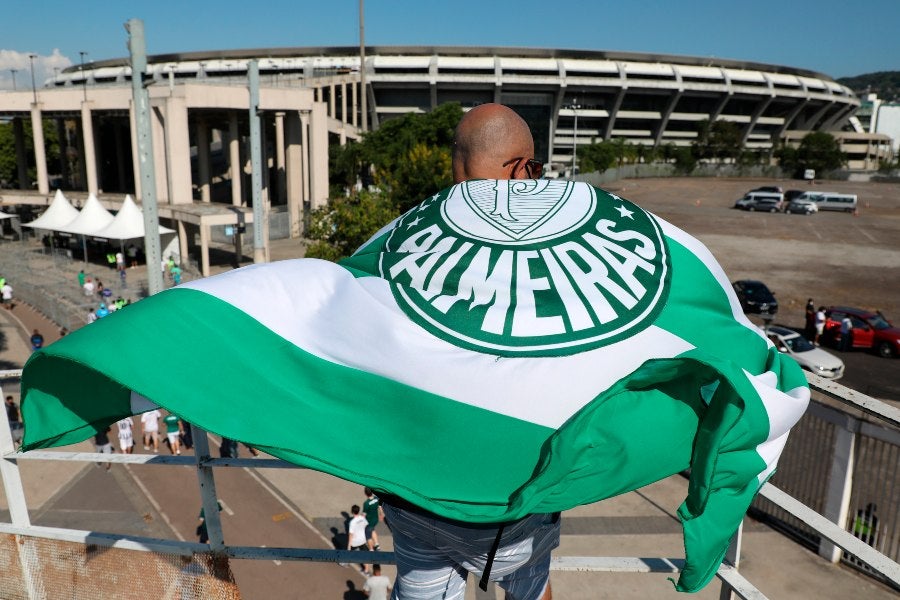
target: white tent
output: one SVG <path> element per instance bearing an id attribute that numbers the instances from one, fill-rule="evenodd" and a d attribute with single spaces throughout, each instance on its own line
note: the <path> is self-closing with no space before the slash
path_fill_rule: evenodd
<path id="1" fill-rule="evenodd" d="M 95 232 L 107 226 L 114 220 L 114 216 L 104 208 L 94 194 L 91 192 L 84 206 L 75 219 L 67 224 L 52 228 L 58 231 L 69 233 L 93 236 Z"/>
<path id="2" fill-rule="evenodd" d="M 14 215 L 7 214 L 2 212 L 0 212 L 0 220 L 8 219 L 10 218 L 14 218 Z"/>
<path id="3" fill-rule="evenodd" d="M 57 190 L 54 199 L 46 211 L 37 219 L 29 223 L 23 224 L 23 226 L 39 229 L 58 230 L 72 222 L 79 216 L 79 211 L 71 205 L 60 190 Z"/>
<path id="4" fill-rule="evenodd" d="M 126 195 L 124 202 L 113 220 L 107 226 L 88 234 L 94 237 L 109 239 L 124 240 L 144 237 L 145 229 L 142 211 L 135 203 L 130 195 Z M 174 233 L 172 229 L 159 225 L 159 234 Z"/>

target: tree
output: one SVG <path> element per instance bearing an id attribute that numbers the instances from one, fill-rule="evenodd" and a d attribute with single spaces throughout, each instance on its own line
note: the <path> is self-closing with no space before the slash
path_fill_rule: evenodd
<path id="1" fill-rule="evenodd" d="M 802 139 L 798 147 L 783 145 L 776 149 L 774 154 L 783 170 L 798 175 L 807 169 L 814 169 L 817 175 L 839 168 L 846 163 L 846 155 L 841 152 L 839 144 L 833 136 L 826 132 L 811 132 Z"/>
<path id="2" fill-rule="evenodd" d="M 616 149 L 608 142 L 600 142 L 579 149 L 578 158 L 578 165 L 582 173 L 591 172 L 597 172 L 602 173 L 616 164 L 617 158 Z"/>
<path id="3" fill-rule="evenodd" d="M 814 169 L 818 174 L 838 169 L 847 162 L 847 156 L 840 150 L 840 146 L 835 137 L 826 132 L 811 132 L 804 137 L 798 148 L 798 159 L 801 169 Z"/>
<path id="4" fill-rule="evenodd" d="M 18 170 L 15 144 L 14 125 L 12 121 L 5 123 L 0 123 L 0 181 L 17 182 L 19 188 L 28 189 L 36 178 L 36 170 L 31 120 L 22 118 L 24 144 L 27 164 L 27 170 L 28 182 L 18 182 Z M 49 168 L 58 163 L 60 150 L 57 130 L 52 120 L 42 120 L 46 161 Z"/>
<path id="5" fill-rule="evenodd" d="M 719 120 L 711 123 L 707 120 L 699 121 L 698 138 L 694 144 L 696 157 L 707 159 L 714 159 L 720 162 L 735 161 L 740 155 L 743 149 L 741 128 L 734 122 Z"/>
<path id="6" fill-rule="evenodd" d="M 308 235 L 314 240 L 307 251 L 306 256 L 335 260 L 348 256 L 381 227 L 434 193 L 452 184 L 451 153 L 455 129 L 462 116 L 460 104 L 451 103 L 440 106 L 428 114 L 410 113 L 383 123 L 378 129 L 366 134 L 360 142 L 334 148 L 330 153 L 331 183 L 331 198 L 327 207 L 314 211 Z M 355 191 L 357 181 L 363 181 L 363 191 Z"/>
<path id="7" fill-rule="evenodd" d="M 330 199 L 328 205 L 312 212 L 309 235 L 314 241 L 305 252 L 307 257 L 336 261 L 350 255 L 383 226 L 397 217 L 399 213 L 390 201 L 380 194 L 363 190 L 348 197 L 340 196 Z"/>

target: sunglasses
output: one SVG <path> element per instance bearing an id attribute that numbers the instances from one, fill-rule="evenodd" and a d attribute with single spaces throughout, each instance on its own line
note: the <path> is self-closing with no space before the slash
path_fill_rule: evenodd
<path id="1" fill-rule="evenodd" d="M 542 176 L 543 168 L 543 163 L 535 159 L 527 159 L 524 157 L 516 157 L 502 164 L 502 166 L 505 167 L 511 164 L 515 163 L 514 174 L 523 165 L 529 179 L 537 179 Z"/>

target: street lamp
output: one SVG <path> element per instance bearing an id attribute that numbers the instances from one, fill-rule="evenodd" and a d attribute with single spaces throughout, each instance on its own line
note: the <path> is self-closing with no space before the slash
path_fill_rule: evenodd
<path id="1" fill-rule="evenodd" d="M 12 75 L 13 91 L 16 91 L 16 74 L 18 70 L 16 69 L 10 69 L 11 75 Z"/>
<path id="2" fill-rule="evenodd" d="M 36 54 L 31 53 L 29 56 L 31 68 L 31 77 L 33 96 L 34 103 L 37 104 L 36 86 L 35 82 L 34 69 L 34 58 L 36 58 Z"/>
<path id="3" fill-rule="evenodd" d="M 577 145 L 577 139 L 578 115 L 577 110 L 581 108 L 581 105 L 577 104 L 572 104 L 570 108 L 573 110 L 574 116 L 573 148 L 572 167 L 572 176 L 576 175 Z"/>
<path id="4" fill-rule="evenodd" d="M 81 74 L 82 78 L 83 98 L 86 102 L 87 99 L 86 88 L 86 79 L 84 65 L 84 58 L 87 53 L 86 51 L 79 51 L 81 62 Z"/>

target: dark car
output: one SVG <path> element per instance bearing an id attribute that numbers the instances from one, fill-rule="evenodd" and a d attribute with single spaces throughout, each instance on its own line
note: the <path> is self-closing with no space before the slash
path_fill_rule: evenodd
<path id="1" fill-rule="evenodd" d="M 759 281 L 753 280 L 741 280 L 733 282 L 733 286 L 741 305 L 742 310 L 748 314 L 756 314 L 770 316 L 774 316 L 778 309 L 778 303 L 773 294 L 765 284 Z"/>
<path id="2" fill-rule="evenodd" d="M 900 356 L 900 328 L 895 327 L 879 312 L 874 312 L 852 307 L 831 307 L 826 310 L 826 318 L 824 338 L 827 343 L 837 345 L 841 335 L 841 322 L 845 316 L 850 318 L 852 326 L 850 343 L 853 348 L 875 349 L 880 356 L 887 358 L 894 356 Z"/>
<path id="3" fill-rule="evenodd" d="M 790 189 L 784 192 L 784 198 L 785 202 L 789 202 L 794 199 L 805 193 L 805 190 Z"/>

